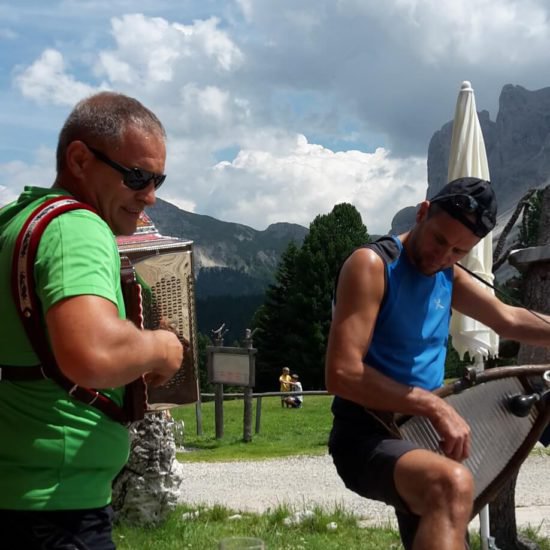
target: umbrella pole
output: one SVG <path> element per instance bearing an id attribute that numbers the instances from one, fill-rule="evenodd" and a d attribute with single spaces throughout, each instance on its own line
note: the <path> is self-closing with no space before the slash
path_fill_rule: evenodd
<path id="1" fill-rule="evenodd" d="M 479 512 L 480 537 L 481 541 L 481 550 L 496 550 L 493 537 L 490 536 L 489 506 L 490 505 L 486 505 Z M 476 354 L 474 361 L 474 364 L 476 371 L 480 372 L 484 370 L 484 362 L 482 356 Z"/>
<path id="2" fill-rule="evenodd" d="M 489 544 L 490 538 L 489 509 L 488 505 L 486 505 L 480 510 L 479 517 L 480 530 L 481 548 L 483 550 L 489 550 L 490 548 Z"/>
<path id="3" fill-rule="evenodd" d="M 475 354 L 474 359 L 474 367 L 477 372 L 483 372 L 485 369 L 484 360 L 483 356 L 479 354 Z"/>

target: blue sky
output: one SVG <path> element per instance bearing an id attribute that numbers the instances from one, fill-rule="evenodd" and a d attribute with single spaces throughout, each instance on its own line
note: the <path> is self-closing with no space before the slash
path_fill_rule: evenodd
<path id="1" fill-rule="evenodd" d="M 336 202 L 351 202 L 359 209 L 370 232 L 387 232 L 394 214 L 404 206 L 416 204 L 425 197 L 427 182 L 426 156 L 430 136 L 452 117 L 461 81 L 470 80 L 474 88 L 478 110 L 487 109 L 495 120 L 501 87 L 511 82 L 535 90 L 550 85 L 550 8 L 544 0 L 384 0 L 92 0 L 34 1 L 0 2 L 0 205 L 14 198 L 26 184 L 50 186 L 54 178 L 54 152 L 59 128 L 75 102 L 98 89 L 111 89 L 133 95 L 157 113 L 168 130 L 167 182 L 158 195 L 185 209 L 262 229 L 279 220 L 308 225 L 317 214 L 329 212 Z"/>

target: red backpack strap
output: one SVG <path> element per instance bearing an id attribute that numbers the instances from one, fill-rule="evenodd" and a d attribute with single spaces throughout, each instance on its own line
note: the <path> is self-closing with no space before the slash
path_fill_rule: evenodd
<path id="1" fill-rule="evenodd" d="M 41 320 L 41 306 L 35 289 L 34 274 L 34 264 L 40 239 L 50 221 L 65 212 L 77 209 L 84 209 L 95 212 L 93 208 L 72 198 L 63 196 L 49 199 L 36 208 L 24 224 L 17 238 L 13 254 L 11 275 L 12 293 L 20 319 L 34 351 L 40 360 L 42 373 L 46 378 L 50 378 L 63 388 L 74 398 L 98 409 L 115 421 L 123 423 L 128 421 L 125 411 L 113 401 L 95 389 L 81 387 L 75 384 L 64 375 L 58 367 L 48 342 Z"/>

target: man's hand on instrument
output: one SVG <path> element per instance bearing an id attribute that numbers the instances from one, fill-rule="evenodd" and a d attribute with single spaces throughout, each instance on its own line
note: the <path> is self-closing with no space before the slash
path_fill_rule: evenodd
<path id="1" fill-rule="evenodd" d="M 163 385 L 171 379 L 181 367 L 183 360 L 184 352 L 184 348 L 177 334 L 170 330 L 163 330 L 154 331 L 158 344 L 164 351 L 164 360 L 153 370 L 145 374 L 145 379 L 146 383 L 155 386 Z"/>
<path id="2" fill-rule="evenodd" d="M 172 332 L 178 336 L 179 336 L 179 334 L 176 322 L 166 317 L 162 317 L 159 322 L 158 328 L 161 330 L 164 330 Z"/>
<path id="3" fill-rule="evenodd" d="M 167 318 L 163 317 L 159 323 L 159 330 L 166 330 L 174 333 L 178 337 L 184 348 L 185 355 L 190 349 L 190 344 L 189 340 L 182 335 L 179 331 L 176 322 Z"/>
<path id="4" fill-rule="evenodd" d="M 440 446 L 442 450 L 447 457 L 455 460 L 461 462 L 468 458 L 470 451 L 471 434 L 470 427 L 462 417 L 458 414 L 454 408 L 441 399 L 436 410 L 435 414 L 430 416 L 430 420 L 441 438 Z"/>

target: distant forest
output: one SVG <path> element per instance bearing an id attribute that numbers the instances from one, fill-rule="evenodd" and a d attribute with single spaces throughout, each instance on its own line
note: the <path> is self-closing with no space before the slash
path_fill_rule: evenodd
<path id="1" fill-rule="evenodd" d="M 257 295 L 264 294 L 267 285 L 273 281 L 273 274 L 262 279 L 251 275 L 245 272 L 225 267 L 213 267 L 209 268 L 200 268 L 196 282 L 196 294 L 199 299 L 215 296 L 226 296 Z"/>
<path id="2" fill-rule="evenodd" d="M 246 328 L 251 328 L 251 321 L 256 311 L 263 303 L 265 299 L 265 290 L 269 282 L 252 276 L 244 272 L 228 268 L 214 267 L 216 268 L 201 268 L 198 274 L 196 284 L 196 304 L 198 331 L 211 338 L 211 330 L 219 328 L 224 322 L 227 332 L 224 337 L 224 345 L 231 346 L 238 341 L 242 341 Z"/>
<path id="3" fill-rule="evenodd" d="M 211 338 L 211 330 L 216 329 L 224 323 L 228 332 L 224 335 L 224 345 L 231 346 L 238 342 L 242 342 L 246 328 L 251 328 L 251 321 L 256 311 L 263 303 L 265 299 L 265 293 L 258 294 L 235 296 L 221 295 L 223 296 L 210 296 L 201 299 L 197 299 L 196 304 L 198 331 Z"/>

